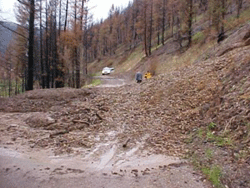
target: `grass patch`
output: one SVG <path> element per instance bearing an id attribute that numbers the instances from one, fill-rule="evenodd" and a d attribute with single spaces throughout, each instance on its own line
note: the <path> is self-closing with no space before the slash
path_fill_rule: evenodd
<path id="1" fill-rule="evenodd" d="M 219 188 L 224 188 L 223 184 L 221 182 L 222 175 L 222 171 L 220 167 L 217 165 L 208 165 L 210 164 L 205 165 L 201 160 L 199 156 L 196 155 L 198 154 L 192 154 L 191 157 L 191 161 L 193 165 L 196 169 L 201 170 L 202 172 L 213 185 L 214 187 Z M 208 149 L 205 150 L 205 157 L 210 160 L 214 157 L 214 154 L 212 150 L 208 148 Z"/>
<path id="2" fill-rule="evenodd" d="M 209 131 L 210 130 L 213 130 L 216 126 L 217 125 L 213 122 L 211 122 L 208 126 Z"/>
<path id="3" fill-rule="evenodd" d="M 213 157 L 213 151 L 209 148 L 205 150 L 205 155 L 208 159 L 212 159 Z"/>
<path id="4" fill-rule="evenodd" d="M 203 32 L 200 31 L 196 33 L 192 38 L 192 42 L 195 44 L 199 43 L 203 41 L 204 41 L 205 37 L 205 34 L 204 36 Z"/>
<path id="5" fill-rule="evenodd" d="M 211 168 L 209 167 L 204 167 L 203 166 L 202 171 L 208 178 L 213 184 L 214 186 L 218 188 L 222 188 L 224 187 L 221 182 L 220 179 L 222 175 L 221 170 L 218 166 L 212 166 Z"/>
<path id="6" fill-rule="evenodd" d="M 214 130 L 216 129 L 217 125 L 213 122 L 210 123 L 206 126 L 208 127 L 202 127 L 197 130 L 193 136 L 199 138 L 203 143 L 203 141 L 213 143 L 217 146 L 221 147 L 226 146 L 233 146 L 233 143 L 231 139 L 227 133 L 225 132 L 221 135 L 216 135 L 216 132 Z"/>
<path id="7" fill-rule="evenodd" d="M 101 80 L 99 79 L 93 79 L 90 84 L 83 86 L 85 88 L 93 87 L 97 86 L 101 84 Z"/>
<path id="8" fill-rule="evenodd" d="M 203 136 L 204 131 L 202 130 L 204 129 L 200 128 L 197 130 L 197 135 L 199 139 L 200 137 L 200 140 Z"/>
<path id="9" fill-rule="evenodd" d="M 92 86 L 96 86 L 101 84 L 101 80 L 99 79 L 93 79 L 91 83 Z"/>
<path id="10" fill-rule="evenodd" d="M 222 135 L 223 136 L 219 135 L 215 135 L 214 132 L 213 132 L 209 130 L 207 130 L 206 135 L 206 139 L 208 142 L 212 142 L 217 146 L 221 147 L 226 146 L 230 146 L 234 145 L 232 144 L 232 140 L 231 139 L 227 137 Z"/>

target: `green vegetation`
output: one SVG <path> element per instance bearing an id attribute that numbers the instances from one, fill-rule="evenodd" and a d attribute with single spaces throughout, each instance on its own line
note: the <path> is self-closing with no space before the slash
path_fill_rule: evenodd
<path id="1" fill-rule="evenodd" d="M 210 130 L 213 130 L 216 126 L 217 125 L 213 122 L 211 122 L 208 126 L 209 131 Z"/>
<path id="2" fill-rule="evenodd" d="M 213 155 L 213 151 L 209 148 L 205 150 L 205 155 L 208 159 L 212 159 Z"/>
<path id="3" fill-rule="evenodd" d="M 194 44 L 200 43 L 200 42 L 204 41 L 205 37 L 206 36 L 202 33 L 204 32 L 199 31 L 201 32 L 197 32 L 192 38 Z"/>
<path id="4" fill-rule="evenodd" d="M 202 130 L 204 129 L 200 128 L 197 130 L 197 136 L 201 139 L 203 136 L 204 131 Z"/>
<path id="5" fill-rule="evenodd" d="M 206 140 L 209 142 L 213 143 L 217 146 L 221 146 L 219 147 L 226 146 L 232 146 L 232 142 L 231 139 L 226 137 L 227 136 L 215 135 L 214 132 L 208 131 L 206 133 Z"/>
<path id="6" fill-rule="evenodd" d="M 210 162 L 205 165 L 205 163 L 201 162 L 200 158 L 197 154 L 193 154 L 191 157 L 191 161 L 195 168 L 202 171 L 203 174 L 206 175 L 206 176 L 216 188 L 222 188 L 224 187 L 221 182 L 222 175 L 222 171 L 220 167 L 217 165 L 215 165 L 211 164 L 213 160 L 214 155 L 213 151 L 209 148 L 205 150 L 205 155 L 204 160 L 209 160 Z"/>
<path id="7" fill-rule="evenodd" d="M 7 81 L 5 82 L 2 80 L 0 80 L 0 97 L 8 97 L 9 95 L 9 83 Z M 18 93 L 22 93 L 22 84 L 18 83 L 16 87 L 16 82 L 12 80 L 11 85 L 11 87 L 10 96 L 16 95 L 14 94 Z"/>
<path id="8" fill-rule="evenodd" d="M 207 127 L 203 128 L 199 128 L 193 136 L 198 138 L 202 141 L 211 142 L 209 143 L 214 143 L 215 145 L 220 147 L 225 146 L 233 146 L 233 144 L 231 138 L 227 134 L 225 131 L 223 135 L 216 135 L 216 133 L 217 132 L 213 131 L 217 126 L 214 122 L 210 122 Z"/>
<path id="9" fill-rule="evenodd" d="M 97 86 L 101 84 L 101 80 L 99 79 L 93 79 L 89 85 L 85 85 L 84 87 L 88 87 L 86 88 L 91 87 Z"/>
<path id="10" fill-rule="evenodd" d="M 99 79 L 93 79 L 91 85 L 96 86 L 101 84 L 101 80 Z"/>
<path id="11" fill-rule="evenodd" d="M 214 186 L 218 188 L 222 188 L 224 187 L 221 182 L 220 179 L 222 175 L 220 167 L 216 166 L 211 166 L 213 167 L 204 167 L 203 166 L 202 171 L 208 178 L 213 184 Z"/>

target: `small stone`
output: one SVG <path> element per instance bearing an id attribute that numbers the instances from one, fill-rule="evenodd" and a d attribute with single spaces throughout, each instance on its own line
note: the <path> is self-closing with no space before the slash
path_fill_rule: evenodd
<path id="1" fill-rule="evenodd" d="M 112 174 L 117 175 L 119 174 L 116 172 L 111 171 Z"/>

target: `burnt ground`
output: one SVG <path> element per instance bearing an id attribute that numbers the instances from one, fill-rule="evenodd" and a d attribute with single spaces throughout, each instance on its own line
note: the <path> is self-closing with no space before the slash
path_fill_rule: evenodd
<path id="1" fill-rule="evenodd" d="M 30 175 L 25 175 L 32 180 L 45 171 L 44 179 L 39 180 L 39 185 L 44 186 L 69 185 L 79 187 L 82 183 L 88 187 L 100 187 L 106 185 L 110 187 L 120 185 L 127 187 L 141 187 L 146 184 L 150 187 L 191 187 L 208 187 L 206 179 L 210 180 L 216 187 L 250 187 L 250 165 L 250 54 L 249 37 L 245 37 L 250 30 L 248 23 L 234 32 L 222 43 L 206 54 L 193 65 L 165 74 L 160 75 L 144 81 L 140 84 L 132 83 L 119 87 L 81 89 L 77 90 L 73 89 L 36 90 L 8 99 L 0 98 L 0 140 L 2 161 L 6 160 L 1 169 L 0 174 L 10 181 L 7 177 L 15 177 L 21 168 L 7 160 L 11 156 L 16 163 L 20 164 L 19 157 L 25 161 L 35 158 L 34 164 L 29 171 Z M 127 140 L 127 147 L 122 147 Z M 40 168 L 42 160 L 44 165 Z M 13 165 L 8 168 L 7 164 Z M 205 176 L 201 176 L 202 171 Z"/>

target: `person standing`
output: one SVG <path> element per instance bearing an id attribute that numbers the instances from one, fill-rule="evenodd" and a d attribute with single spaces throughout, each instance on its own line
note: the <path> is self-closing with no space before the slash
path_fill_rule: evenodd
<path id="1" fill-rule="evenodd" d="M 142 81 L 142 74 L 138 71 L 135 76 L 136 81 L 137 83 L 141 83 Z"/>

